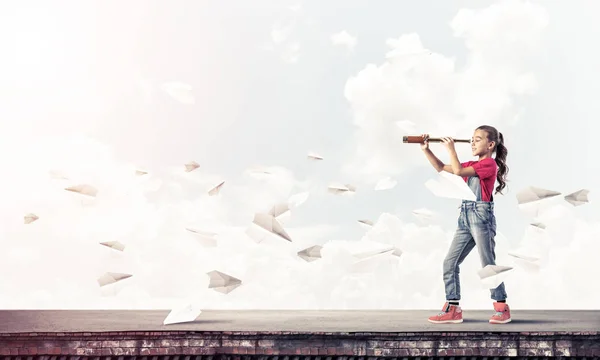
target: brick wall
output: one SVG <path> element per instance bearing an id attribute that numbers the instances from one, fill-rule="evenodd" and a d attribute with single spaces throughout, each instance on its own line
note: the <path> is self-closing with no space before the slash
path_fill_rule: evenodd
<path id="1" fill-rule="evenodd" d="M 25 360 L 42 357 L 48 360 L 65 360 L 66 356 L 87 357 L 118 357 L 122 360 L 129 356 L 146 357 L 151 360 L 184 356 L 189 360 L 191 355 L 207 355 L 211 358 L 238 358 L 273 358 L 300 360 L 320 358 L 324 360 L 357 358 L 367 360 L 385 357 L 484 357 L 577 357 L 600 358 L 600 334 L 596 332 L 568 333 L 564 332 L 529 333 L 499 333 L 495 332 L 453 333 L 340 333 L 244 332 L 201 332 L 179 331 L 173 332 L 33 333 L 0 334 L 0 357 L 18 358 Z"/>

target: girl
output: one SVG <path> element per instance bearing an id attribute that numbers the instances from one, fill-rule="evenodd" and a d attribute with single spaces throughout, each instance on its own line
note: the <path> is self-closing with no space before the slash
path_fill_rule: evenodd
<path id="1" fill-rule="evenodd" d="M 496 188 L 496 193 L 500 193 L 506 187 L 506 176 L 509 169 L 506 164 L 507 150 L 504 144 L 503 136 L 495 127 L 484 125 L 477 128 L 473 135 L 471 143 L 473 156 L 478 156 L 478 161 L 459 162 L 452 138 L 446 137 L 441 139 L 450 154 L 450 165 L 445 164 L 436 157 L 429 148 L 429 135 L 424 134 L 421 148 L 432 165 L 438 172 L 446 171 L 462 177 L 476 196 L 476 201 L 463 200 L 456 233 L 443 263 L 443 278 L 445 286 L 446 303 L 440 313 L 427 319 L 433 323 L 459 323 L 463 321 L 461 309 L 459 305 L 460 295 L 459 266 L 474 247 L 478 250 L 482 267 L 489 265 L 495 265 L 495 249 L 496 221 L 494 213 L 493 191 L 496 179 L 499 184 Z M 495 313 L 490 319 L 490 323 L 503 324 L 511 321 L 510 311 L 506 301 L 507 296 L 503 282 L 496 289 L 490 289 Z M 496 156 L 492 158 L 494 152 Z"/>

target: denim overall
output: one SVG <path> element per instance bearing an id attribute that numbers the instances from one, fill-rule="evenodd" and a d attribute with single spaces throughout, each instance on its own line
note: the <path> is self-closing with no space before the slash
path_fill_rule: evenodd
<path id="1" fill-rule="evenodd" d="M 476 196 L 476 201 L 463 200 L 460 207 L 461 211 L 458 220 L 458 226 L 449 250 L 443 264 L 443 278 L 445 285 L 446 301 L 458 301 L 461 297 L 460 293 L 459 266 L 476 245 L 480 258 L 481 266 L 495 265 L 495 250 L 496 221 L 494 213 L 494 202 L 481 201 L 481 188 L 479 176 L 468 177 L 467 184 Z M 506 300 L 507 296 L 503 282 L 496 289 L 490 289 L 492 300 Z"/>

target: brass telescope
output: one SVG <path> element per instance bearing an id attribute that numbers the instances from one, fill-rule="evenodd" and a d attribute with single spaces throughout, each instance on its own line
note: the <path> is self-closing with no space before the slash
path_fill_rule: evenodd
<path id="1" fill-rule="evenodd" d="M 422 136 L 403 136 L 403 143 L 417 143 L 421 144 L 424 142 Z M 471 143 L 471 139 L 452 139 L 457 143 Z M 428 142 L 433 143 L 438 143 L 442 142 L 441 138 L 430 138 L 432 137 L 428 138 Z"/>

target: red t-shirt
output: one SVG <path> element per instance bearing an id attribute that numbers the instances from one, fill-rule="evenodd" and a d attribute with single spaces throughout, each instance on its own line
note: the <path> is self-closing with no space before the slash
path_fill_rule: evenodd
<path id="1" fill-rule="evenodd" d="M 482 201 L 492 201 L 493 197 L 493 192 L 497 174 L 498 169 L 495 160 L 492 158 L 487 158 L 480 161 L 470 161 L 460 164 L 463 168 L 471 166 L 473 167 L 480 180 L 481 192 Z M 463 177 L 466 183 L 468 181 L 468 177 Z"/>

